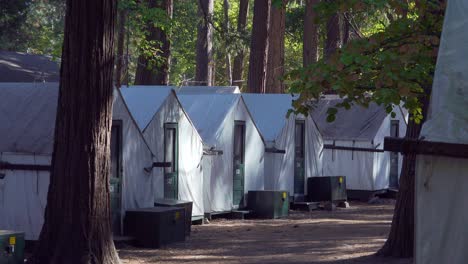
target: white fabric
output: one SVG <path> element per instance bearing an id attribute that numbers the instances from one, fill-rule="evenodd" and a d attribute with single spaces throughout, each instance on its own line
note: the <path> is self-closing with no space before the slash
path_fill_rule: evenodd
<path id="1" fill-rule="evenodd" d="M 175 90 L 177 94 L 238 94 L 240 93 L 240 89 L 236 86 L 180 86 L 178 87 L 174 87 L 174 91 Z"/>
<path id="2" fill-rule="evenodd" d="M 217 94 L 201 94 L 199 95 L 179 95 L 182 105 L 187 112 L 204 141 L 209 144 L 208 148 L 213 148 L 223 151 L 223 155 L 209 156 L 204 156 L 202 165 L 204 177 L 204 200 L 205 212 L 218 212 L 229 211 L 234 209 L 232 202 L 233 197 L 233 145 L 234 123 L 236 120 L 245 121 L 246 129 L 245 160 L 245 195 L 250 190 L 264 190 L 263 168 L 264 148 L 264 143 L 246 107 L 244 102 L 239 95 Z"/>
<path id="3" fill-rule="evenodd" d="M 427 264 L 450 263 L 457 264 L 466 263 L 468 258 L 468 230 L 466 226 L 468 219 L 468 212 L 466 208 L 468 201 L 468 160 L 464 159 L 421 155 L 417 157 L 416 178 L 415 230 L 415 263 L 420 264 Z M 423 126 L 421 134 L 424 140 L 468 144 L 468 66 L 466 58 L 468 53 L 468 16 L 468 3 L 463 0 L 449 0 L 447 6 L 435 74 L 431 99 L 429 118 Z"/>
<path id="4" fill-rule="evenodd" d="M 52 152 L 56 110 L 58 97 L 58 83 L 0 83 L 0 152 L 15 152 L 30 153 L 51 154 Z"/>
<path id="5" fill-rule="evenodd" d="M 178 138 L 179 144 L 178 155 L 178 183 L 179 199 L 193 202 L 192 216 L 199 216 L 204 214 L 203 193 L 203 174 L 201 165 L 201 161 L 203 153 L 203 142 L 197 131 L 181 107 L 179 102 L 174 92 L 170 88 L 168 94 L 165 88 L 144 87 L 136 88 L 130 87 L 124 91 L 123 95 L 126 102 L 131 98 L 133 107 L 131 110 L 132 115 L 137 116 L 147 115 L 152 117 L 144 119 L 151 121 L 143 126 L 146 127 L 143 133 L 155 155 L 155 159 L 160 162 L 164 161 L 164 123 L 178 123 Z M 163 168 L 153 168 L 154 177 L 153 188 L 156 198 L 164 198 L 164 172 Z M 151 107 L 144 104 L 137 104 L 141 101 L 154 102 L 155 106 Z M 146 109 L 153 109 L 152 113 L 139 113 L 149 111 Z"/>
<path id="6" fill-rule="evenodd" d="M 6 174 L 5 178 L 0 180 L 0 229 L 9 229 L 25 231 L 26 239 L 34 240 L 38 238 L 42 225 L 49 181 L 49 172 L 4 170 L 0 172 Z M 114 97 L 113 120 L 122 120 L 122 150 L 123 170 L 121 220 L 123 219 L 125 211 L 133 208 L 153 206 L 154 202 L 153 181 L 152 173 L 145 172 L 144 168 L 152 165 L 152 154 L 136 124 L 130 115 L 117 90 Z M 34 121 L 28 115 L 28 109 L 40 109 L 35 105 L 45 105 L 48 97 L 51 101 L 49 104 L 53 105 L 58 92 L 58 84 L 48 84 L 47 88 L 36 89 L 36 84 L 22 84 L 34 90 L 18 89 L 16 97 L 10 97 L 18 101 L 18 105 L 11 102 L 8 107 L 16 107 L 16 116 L 11 116 L 17 125 L 25 121 L 29 123 Z M 20 164 L 31 164 L 50 165 L 51 153 L 44 155 L 30 154 L 38 149 L 34 143 L 21 149 L 24 153 L 12 153 L 0 148 L 0 160 Z M 38 133 L 49 139 L 42 149 L 52 150 L 56 110 L 48 112 L 42 112 L 51 116 L 44 116 L 39 120 L 53 120 L 48 123 L 44 123 Z M 28 100 L 29 104 L 20 103 L 29 97 L 31 91 L 38 100 Z M 10 126 L 10 124 L 0 123 L 0 130 L 5 130 L 4 126 Z M 0 99 L 6 90 L 0 88 Z M 52 135 L 48 134 L 42 131 L 49 131 Z M 8 113 L 14 113 L 10 109 Z M 24 116 L 18 115 L 24 112 Z M 17 88 L 12 85 L 12 89 Z M 41 126 L 31 126 L 35 128 Z"/>
<path id="7" fill-rule="evenodd" d="M 389 188 L 390 172 L 390 152 L 371 152 L 330 149 L 325 149 L 323 153 L 323 175 L 333 175 L 331 176 L 341 175 L 346 176 L 347 189 L 354 190 L 375 191 Z M 390 136 L 391 120 L 399 120 L 399 133 L 400 137 L 404 136 L 406 132 L 406 124 L 408 116 L 406 111 L 395 111 L 397 117 L 391 118 L 389 114 L 381 121 L 380 126 L 371 140 L 327 140 L 325 144 L 335 144 L 336 146 L 366 148 L 370 148 L 382 150 L 384 143 L 384 138 Z M 399 155 L 398 166 L 399 176 L 401 172 L 402 162 L 402 155 Z"/>
<path id="8" fill-rule="evenodd" d="M 172 91 L 172 88 L 167 86 L 123 86 L 120 90 L 123 97 L 133 117 L 137 123 L 141 131 L 144 131 L 145 129 L 151 121 L 153 117 L 158 110 Z"/>
<path id="9" fill-rule="evenodd" d="M 286 154 L 278 153 L 265 153 L 265 189 L 274 190 L 281 190 L 288 191 L 292 196 L 294 193 L 294 173 L 295 137 L 295 124 L 296 120 L 305 120 L 305 173 L 306 183 L 308 177 L 320 176 L 322 171 L 322 156 L 323 144 L 322 137 L 314 121 L 311 116 L 305 117 L 291 114 L 287 119 L 287 111 L 292 108 L 292 96 L 287 94 L 241 94 L 247 106 L 266 142 L 268 147 L 273 147 L 279 150 L 284 150 Z M 305 194 L 307 189 L 305 185 Z"/>
<path id="10" fill-rule="evenodd" d="M 466 125 L 468 121 L 468 70 L 467 62 L 468 46 L 468 35 L 467 31 L 468 21 L 468 2 L 461 0 L 449 0 L 446 12 L 434 79 L 429 115 L 420 135 L 427 140 L 455 143 L 468 143 L 468 126 Z"/>
<path id="11" fill-rule="evenodd" d="M 43 222 L 43 217 L 47 201 L 47 196 L 49 180 L 49 172 L 41 171 L 5 170 L 1 170 L 0 173 L 5 174 L 5 178 L 0 180 L 0 229 L 13 230 L 21 231 L 25 232 L 25 238 L 29 240 L 38 238 Z M 50 155 L 44 155 L 22 154 L 10 153 L 0 153 L 0 161 L 14 163 L 19 163 L 35 165 L 50 165 Z"/>

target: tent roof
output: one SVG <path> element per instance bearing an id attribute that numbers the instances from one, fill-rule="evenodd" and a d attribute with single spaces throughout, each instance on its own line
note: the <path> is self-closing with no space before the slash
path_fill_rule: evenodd
<path id="1" fill-rule="evenodd" d="M 59 81 L 60 73 L 60 68 L 59 64 L 53 61 L 48 56 L 30 54 L 17 52 L 0 51 L 0 82 L 55 82 Z"/>
<path id="2" fill-rule="evenodd" d="M 179 94 L 236 94 L 240 93 L 238 86 L 181 86 L 179 87 L 174 87 L 175 91 Z"/>
<path id="3" fill-rule="evenodd" d="M 222 125 L 227 115 L 236 105 L 240 98 L 240 94 L 209 94 L 187 95 L 182 94 L 178 96 L 183 107 L 190 117 L 203 140 L 207 143 L 213 146 L 216 144 L 217 137 L 222 130 Z"/>
<path id="4" fill-rule="evenodd" d="M 286 122 L 286 116 L 289 109 L 292 109 L 292 103 L 293 97 L 289 94 L 248 94 L 244 93 L 242 96 L 253 118 L 265 140 L 270 141 L 275 140 L 282 130 Z"/>
<path id="5" fill-rule="evenodd" d="M 58 83 L 0 83 L 0 152 L 16 152 L 27 153 L 48 154 L 52 153 L 56 112 L 58 97 Z"/>
<path id="6" fill-rule="evenodd" d="M 342 99 L 324 99 L 318 101 L 311 113 L 313 118 L 316 122 L 322 134 L 324 139 L 333 140 L 353 140 L 366 141 L 373 140 L 382 124 L 383 121 L 388 115 L 383 107 L 379 106 L 375 103 L 371 103 L 368 108 L 354 104 L 349 110 L 343 108 L 339 108 L 335 121 L 330 123 L 326 121 L 328 108 L 333 107 L 338 103 L 342 102 Z"/>
<path id="7" fill-rule="evenodd" d="M 136 122 L 141 131 L 142 131 L 146 128 L 167 98 L 173 91 L 170 86 L 131 86 L 127 88 L 122 87 L 120 90 L 125 102 L 128 106 L 129 110 Z"/>

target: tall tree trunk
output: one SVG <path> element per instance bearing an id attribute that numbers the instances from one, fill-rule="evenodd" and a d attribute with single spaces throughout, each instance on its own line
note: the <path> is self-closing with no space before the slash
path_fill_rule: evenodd
<path id="1" fill-rule="evenodd" d="M 244 63 L 245 51 L 243 47 L 234 59 L 233 71 L 232 73 L 233 85 L 239 86 L 239 88 L 242 88 L 243 82 L 243 73 Z M 240 0 L 239 9 L 238 22 L 237 27 L 237 31 L 241 36 L 245 36 L 245 31 L 249 6 L 249 0 Z"/>
<path id="2" fill-rule="evenodd" d="M 265 93 L 266 69 L 268 57 L 267 53 L 268 49 L 268 32 L 270 7 L 271 3 L 270 0 L 254 0 L 254 11 L 250 52 L 248 82 L 248 91 L 252 93 Z"/>
<path id="3" fill-rule="evenodd" d="M 305 7 L 304 25 L 303 42 L 303 66 L 305 67 L 318 61 L 318 25 L 314 21 L 317 16 L 313 8 L 321 1 L 319 0 L 306 0 Z"/>
<path id="4" fill-rule="evenodd" d="M 415 190 L 415 178 L 416 154 L 406 154 L 403 158 L 402 168 L 400 178 L 399 186 L 399 191 L 397 195 L 397 199 L 390 232 L 387 241 L 377 254 L 382 256 L 403 257 L 413 257 L 414 241 L 414 212 Z M 424 119 L 420 124 L 416 124 L 413 120 L 409 120 L 405 137 L 409 139 L 419 139 L 422 126 Z M 420 100 L 423 104 L 423 115 L 426 117 L 429 101 L 429 96 Z M 431 94 L 429 92 L 425 94 Z"/>
<path id="5" fill-rule="evenodd" d="M 123 8 L 119 10 L 118 15 L 119 22 L 118 25 L 118 30 L 117 51 L 116 68 L 115 79 L 115 83 L 117 88 L 120 88 L 123 80 L 124 80 L 124 65 L 126 62 L 126 60 L 124 60 L 124 52 L 125 38 L 126 34 L 125 29 L 127 13 L 127 11 Z"/>
<path id="6" fill-rule="evenodd" d="M 266 79 L 265 93 L 284 93 L 284 85 L 280 78 L 284 75 L 284 52 L 285 20 L 285 15 L 287 0 L 282 0 L 282 4 L 280 8 L 271 4 L 270 11 L 269 30 L 268 43 Z"/>
<path id="7" fill-rule="evenodd" d="M 348 19 L 346 18 L 346 14 L 342 13 L 344 14 L 341 14 L 341 25 L 342 29 L 340 30 L 341 32 L 341 42 L 343 46 L 347 44 L 349 40 L 350 36 L 350 25 Z"/>
<path id="8" fill-rule="evenodd" d="M 67 5 L 58 106 L 55 127 L 55 139 L 49 188 L 44 223 L 35 252 L 31 259 L 31 263 L 46 264 L 86 264 L 90 263 L 101 264 L 120 263 L 112 240 L 109 184 L 110 170 L 110 134 L 112 118 L 114 48 L 114 28 L 117 4 L 115 0 L 82 0 L 78 1 L 67 0 Z"/>
<path id="9" fill-rule="evenodd" d="M 146 39 L 149 41 L 155 41 L 157 50 L 161 50 L 161 53 L 153 54 L 153 59 L 144 55 L 140 55 L 138 59 L 138 63 L 135 78 L 135 84 L 144 85 L 154 84 L 155 85 L 168 85 L 169 81 L 169 75 L 171 54 L 170 49 L 170 37 L 167 31 L 161 28 L 154 26 L 154 22 L 150 21 L 146 27 L 147 34 Z M 173 0 L 148 0 L 148 8 L 158 8 L 164 10 L 168 20 L 172 19 L 173 9 Z"/>
<path id="10" fill-rule="evenodd" d="M 213 0 L 198 0 L 198 16 L 202 18 L 198 25 L 198 29 L 196 51 L 196 73 L 195 80 L 198 85 L 206 85 L 211 86 L 213 78 L 213 47 L 212 34 L 213 36 L 212 22 L 214 5 Z"/>
<path id="11" fill-rule="evenodd" d="M 333 14 L 328 20 L 326 26 L 326 36 L 324 52 L 324 58 L 326 59 L 330 58 L 331 55 L 335 53 L 338 48 L 340 48 L 340 39 L 341 39 L 340 35 L 340 31 L 339 14 Z"/>
<path id="12" fill-rule="evenodd" d="M 224 34 L 229 35 L 230 24 L 229 21 L 229 10 L 230 6 L 229 4 L 229 0 L 224 0 L 223 6 L 224 12 Z M 226 74 L 228 81 L 229 85 L 233 84 L 232 74 L 231 61 L 231 56 L 228 48 L 227 47 L 227 42 L 226 44 L 226 50 L 225 48 L 226 56 Z M 225 38 L 225 41 L 228 41 L 228 38 Z"/>

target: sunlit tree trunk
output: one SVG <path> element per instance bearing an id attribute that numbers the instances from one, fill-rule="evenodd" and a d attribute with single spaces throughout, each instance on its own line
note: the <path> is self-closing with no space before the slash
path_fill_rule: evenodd
<path id="1" fill-rule="evenodd" d="M 146 25 L 147 37 L 147 41 L 154 41 L 157 49 L 162 51 L 159 53 L 151 55 L 154 57 L 149 57 L 143 54 L 139 56 L 137 68 L 135 76 L 135 84 L 146 85 L 152 84 L 157 85 L 169 85 L 169 75 L 171 55 L 170 44 L 170 36 L 167 29 L 163 29 L 155 26 L 152 21 Z M 158 8 L 164 10 L 168 20 L 172 19 L 173 9 L 173 0 L 148 0 L 148 8 Z"/>
<path id="2" fill-rule="evenodd" d="M 243 71 L 244 65 L 245 51 L 243 47 L 234 59 L 233 71 L 232 72 L 233 85 L 237 85 L 241 88 L 243 84 Z M 245 35 L 245 31 L 249 6 L 249 0 L 240 0 L 239 7 L 239 11 L 237 29 L 239 35 L 243 36 Z"/>
<path id="3" fill-rule="evenodd" d="M 230 6 L 228 0 L 224 0 L 223 4 L 224 18 L 224 34 L 229 35 L 230 26 L 229 17 L 229 10 Z M 225 49 L 226 55 L 226 74 L 229 86 L 233 84 L 232 73 L 231 60 L 231 56 L 229 51 L 227 48 L 227 44 L 226 47 L 226 51 Z"/>
<path id="4" fill-rule="evenodd" d="M 213 81 L 213 69 L 214 65 L 213 60 L 213 34 L 212 21 L 214 5 L 213 0 L 198 0 L 198 12 L 200 21 L 198 27 L 197 41 L 196 50 L 196 73 L 195 80 L 197 85 L 206 85 L 211 86 Z"/>
<path id="5" fill-rule="evenodd" d="M 109 184 L 110 170 L 110 134 L 112 119 L 114 48 L 114 28 L 116 12 L 116 0 L 83 0 L 77 1 L 67 0 L 67 7 L 61 67 L 60 86 L 55 131 L 55 139 L 49 188 L 44 222 L 37 246 L 31 259 L 31 263 L 48 264 L 103 264 L 120 263 L 112 239 Z"/>
<path id="6" fill-rule="evenodd" d="M 319 0 L 306 0 L 305 7 L 304 25 L 303 42 L 303 66 L 305 67 L 318 61 L 318 25 L 314 21 L 317 16 L 313 8 L 321 1 Z"/>
<path id="7" fill-rule="evenodd" d="M 266 79 L 265 93 L 284 93 L 284 85 L 280 78 L 284 75 L 285 71 L 284 66 L 284 49 L 285 45 L 284 41 L 285 33 L 285 16 L 287 0 L 282 0 L 282 4 L 280 8 L 271 4 L 270 11 L 269 30 L 268 43 Z"/>
<path id="8" fill-rule="evenodd" d="M 265 93 L 266 75 L 266 71 L 268 56 L 268 40 L 269 12 L 271 3 L 270 0 L 254 0 L 254 12 L 251 41 L 250 50 L 248 81 L 248 91 L 252 93 Z"/>

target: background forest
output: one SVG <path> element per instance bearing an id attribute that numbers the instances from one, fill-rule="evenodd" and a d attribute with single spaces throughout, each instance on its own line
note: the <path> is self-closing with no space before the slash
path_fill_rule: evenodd
<path id="1" fill-rule="evenodd" d="M 153 68 L 164 62 L 160 59 L 166 55 L 161 47 L 160 39 L 151 39 L 151 25 L 167 33 L 171 54 L 169 72 L 169 84 L 176 85 L 197 84 L 196 78 L 197 26 L 207 20 L 211 27 L 212 35 L 211 41 L 213 49 L 210 64 L 213 70 L 213 85 L 246 85 L 247 79 L 254 8 L 253 1 L 214 0 L 197 2 L 193 0 L 156 1 L 120 0 L 119 7 L 117 37 L 123 41 L 117 60 L 122 60 L 125 68 L 128 61 L 128 69 L 124 69 L 121 77 L 124 83 L 134 84 L 140 55 L 145 56 L 150 62 L 148 67 Z M 317 50 L 317 58 L 322 58 L 327 44 L 329 50 L 343 45 L 351 39 L 368 36 L 384 29 L 395 14 L 394 10 L 386 4 L 369 7 L 363 12 L 343 12 L 339 17 L 317 17 L 313 9 L 321 8 L 326 11 L 333 10 L 333 5 L 318 6 L 319 0 L 299 1 L 273 1 L 271 9 L 275 12 L 270 20 L 270 28 L 276 28 L 269 36 L 278 34 L 284 42 L 284 50 L 275 52 L 275 56 L 285 56 L 279 60 L 282 68 L 274 77 L 279 78 L 284 73 L 303 66 L 304 40 L 309 50 Z M 0 50 L 6 50 L 48 55 L 52 56 L 55 60 L 60 60 L 64 24 L 65 2 L 60 0 L 4 0 L 5 5 L 0 16 Z M 205 14 L 199 15 L 199 3 L 213 4 L 213 10 Z M 246 22 L 244 27 L 238 22 L 243 16 Z M 309 29 L 304 37 L 304 26 Z M 172 12 L 166 12 L 168 4 Z M 237 75 L 232 76 L 232 71 L 237 71 Z M 317 28 L 310 28 L 315 23 Z M 321 12 L 328 16 L 329 12 Z M 267 13 L 265 9 L 260 12 Z"/>

